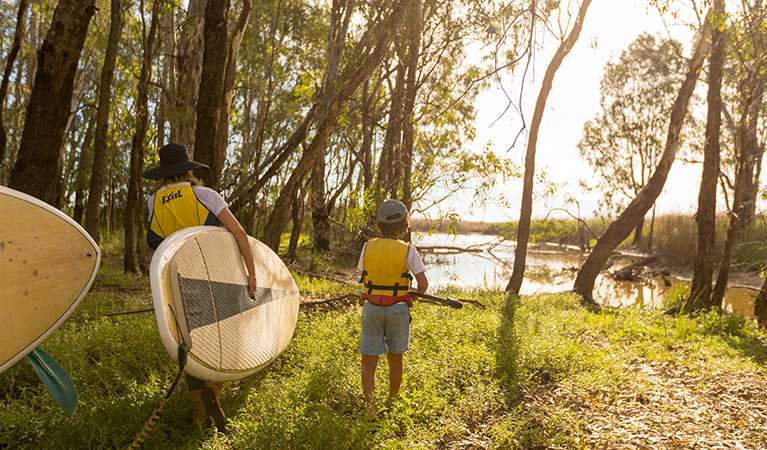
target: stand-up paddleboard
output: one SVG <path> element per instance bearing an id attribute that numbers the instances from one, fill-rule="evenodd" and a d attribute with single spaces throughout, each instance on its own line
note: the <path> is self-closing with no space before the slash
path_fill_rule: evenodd
<path id="1" fill-rule="evenodd" d="M 184 228 L 166 238 L 155 251 L 150 268 L 150 279 L 158 327 L 166 350 L 177 365 L 179 344 L 185 343 L 190 347 L 184 371 L 198 378 L 216 381 L 236 380 L 247 376 L 266 366 L 283 351 L 291 339 L 296 325 L 300 298 L 297 286 L 286 266 L 270 248 L 253 238 L 249 238 L 256 271 L 257 291 L 254 298 L 250 298 L 245 265 L 234 236 L 225 228 L 206 226 Z"/>
<path id="2" fill-rule="evenodd" d="M 78 305 L 94 281 L 100 262 L 100 250 L 89 234 L 67 215 L 38 199 L 0 185 L 0 372 L 4 371 L 31 352 L 65 321 Z"/>

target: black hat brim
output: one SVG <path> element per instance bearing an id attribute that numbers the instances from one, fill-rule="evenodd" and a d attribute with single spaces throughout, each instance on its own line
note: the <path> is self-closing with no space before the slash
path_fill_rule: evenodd
<path id="1" fill-rule="evenodd" d="M 194 169 L 203 168 L 209 171 L 209 166 L 195 161 L 189 160 L 171 164 L 161 165 L 141 172 L 141 177 L 152 180 L 159 180 L 168 177 L 185 173 Z"/>

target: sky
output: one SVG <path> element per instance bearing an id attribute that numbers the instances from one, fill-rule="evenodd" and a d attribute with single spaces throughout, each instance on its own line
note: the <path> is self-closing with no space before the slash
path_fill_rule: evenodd
<path id="1" fill-rule="evenodd" d="M 600 83 L 606 62 L 619 58 L 621 52 L 644 31 L 673 37 L 682 43 L 687 57 L 692 46 L 693 32 L 685 26 L 665 27 L 656 9 L 648 7 L 646 1 L 622 0 L 593 0 L 587 13 L 579 39 L 556 74 L 539 133 L 536 160 L 537 170 L 545 170 L 550 181 L 560 184 L 567 184 L 565 191 L 579 199 L 581 217 L 590 218 L 597 207 L 598 194 L 585 194 L 578 185 L 578 179 L 593 177 L 593 170 L 580 156 L 576 145 L 581 138 L 584 122 L 593 119 L 599 111 Z M 477 111 L 477 136 L 472 147 L 480 150 L 490 141 L 497 155 L 510 158 L 521 167 L 524 163 L 525 143 L 522 139 L 514 148 L 509 149 L 521 124 L 519 117 L 508 113 L 499 119 L 507 105 L 505 94 L 497 85 L 479 96 L 475 104 Z M 673 166 L 664 190 L 657 202 L 657 213 L 693 213 L 697 204 L 697 188 L 702 166 L 684 165 L 678 161 Z M 510 200 L 510 208 L 500 208 L 492 204 L 483 210 L 464 212 L 462 219 L 489 222 L 518 220 L 522 182 L 513 182 L 495 190 Z M 534 84 L 525 87 L 527 97 L 523 102 L 528 127 L 546 67 L 557 44 L 552 38 L 548 55 L 545 50 L 538 53 Z M 539 201 L 533 204 L 533 217 L 544 217 L 552 208 L 563 207 L 562 196 L 556 196 L 545 203 Z M 466 193 L 462 198 L 454 199 L 457 204 L 471 200 Z M 568 210 L 577 215 L 577 207 L 569 206 Z M 704 83 L 699 81 L 696 90 L 699 94 Z M 554 217 L 566 217 L 565 213 L 554 213 Z"/>

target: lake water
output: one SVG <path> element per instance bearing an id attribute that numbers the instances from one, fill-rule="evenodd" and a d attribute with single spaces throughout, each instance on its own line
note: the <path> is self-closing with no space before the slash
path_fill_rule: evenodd
<path id="1" fill-rule="evenodd" d="M 462 287 L 483 287 L 504 290 L 513 270 L 514 246 L 513 241 L 502 241 L 499 236 L 473 235 L 414 234 L 413 242 L 418 247 L 427 269 L 427 275 L 431 286 L 435 287 L 452 285 Z M 521 295 L 567 291 L 571 290 L 579 267 L 585 259 L 581 252 L 552 247 L 544 251 L 528 249 L 525 275 L 520 291 Z M 601 304 L 613 307 L 640 306 L 651 308 L 662 308 L 666 297 L 681 285 L 689 286 L 689 280 L 667 277 L 652 277 L 646 283 L 632 282 L 618 282 L 602 274 L 596 280 L 593 296 Z M 724 306 L 727 311 L 752 318 L 754 301 L 759 288 L 743 287 L 729 287 L 725 293 Z M 634 261 L 628 259 L 616 262 L 609 270 L 615 270 Z M 458 248 L 474 250 L 470 252 L 458 252 Z"/>

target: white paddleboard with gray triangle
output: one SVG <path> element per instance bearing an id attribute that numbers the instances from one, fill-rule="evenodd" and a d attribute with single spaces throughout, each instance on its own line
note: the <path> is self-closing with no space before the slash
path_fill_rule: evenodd
<path id="1" fill-rule="evenodd" d="M 166 351 L 178 365 L 178 346 L 184 341 L 190 346 L 188 358 L 184 371 L 198 378 L 216 381 L 227 381 L 243 378 L 256 372 L 270 363 L 286 348 L 292 337 L 296 326 L 300 299 L 298 288 L 284 263 L 268 246 L 250 237 L 256 272 L 257 290 L 254 298 L 250 298 L 245 264 L 233 235 L 223 227 L 200 226 L 183 229 L 166 238 L 155 251 L 150 268 L 150 280 L 158 326 Z"/>

